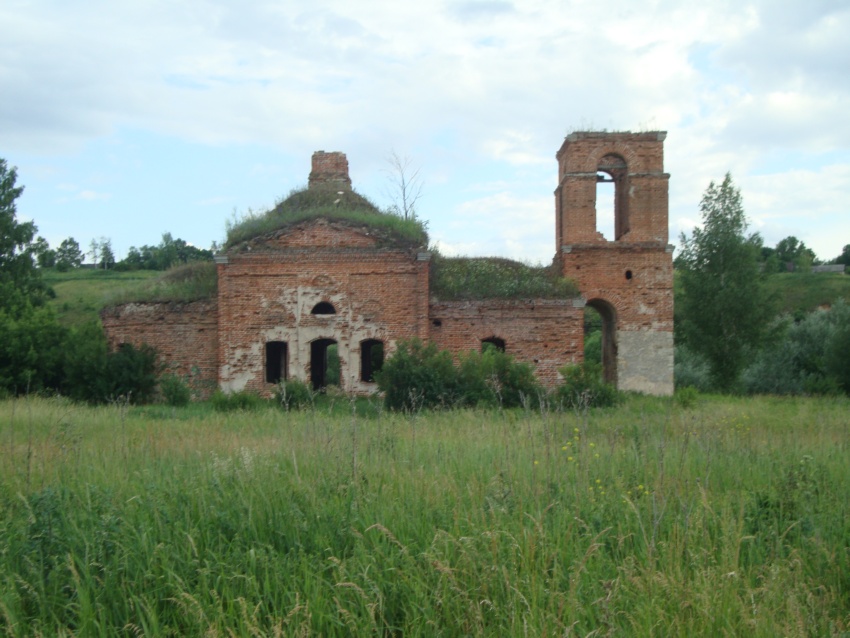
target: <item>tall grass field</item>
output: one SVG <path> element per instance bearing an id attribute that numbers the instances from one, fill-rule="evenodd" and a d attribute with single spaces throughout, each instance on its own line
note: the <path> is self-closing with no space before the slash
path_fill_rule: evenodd
<path id="1" fill-rule="evenodd" d="M 618 408 L 586 412 L 464 411 L 403 415 L 323 407 L 299 413 L 274 409 L 220 414 L 198 405 L 185 408 L 82 407 L 57 399 L 24 398 L 0 403 L 0 635 L 20 636 L 848 636 L 850 626 L 850 404 L 847 399 L 701 398 L 688 408 L 672 400 L 633 397 Z"/>

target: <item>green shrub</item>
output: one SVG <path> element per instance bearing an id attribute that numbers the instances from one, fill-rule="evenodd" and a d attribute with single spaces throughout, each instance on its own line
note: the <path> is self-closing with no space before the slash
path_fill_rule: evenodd
<path id="1" fill-rule="evenodd" d="M 400 341 L 396 351 L 385 361 L 382 369 L 375 376 L 379 389 L 385 393 L 385 404 L 388 409 L 393 410 L 415 411 L 423 408 L 446 407 L 455 405 L 458 399 L 458 374 L 449 352 L 439 350 L 434 343 L 424 343 L 418 339 Z"/>
<path id="2" fill-rule="evenodd" d="M 308 383 L 297 379 L 290 379 L 281 382 L 278 386 L 275 395 L 275 399 L 280 406 L 287 410 L 294 409 L 299 409 L 313 405 L 315 397 L 311 387 Z"/>
<path id="3" fill-rule="evenodd" d="M 536 401 L 542 391 L 530 364 L 516 361 L 513 357 L 491 346 L 480 352 L 470 352 L 461 356 L 458 371 L 458 391 L 461 402 L 468 406 L 498 406 L 507 408 L 518 407 L 530 400 Z"/>
<path id="4" fill-rule="evenodd" d="M 212 394 L 210 401 L 214 410 L 220 412 L 245 411 L 252 411 L 257 410 L 268 404 L 267 401 L 255 393 L 244 391 L 230 393 L 226 393 L 219 389 Z"/>
<path id="5" fill-rule="evenodd" d="M 850 359 L 846 354 L 850 345 L 850 306 L 840 300 L 829 310 L 817 310 L 801 317 L 797 320 L 787 315 L 776 320 L 772 328 L 776 337 L 759 352 L 755 359 L 742 375 L 743 390 L 749 393 L 772 394 L 806 394 L 829 395 L 839 393 L 842 387 L 845 391 L 850 391 Z"/>
<path id="6" fill-rule="evenodd" d="M 674 402 L 683 408 L 688 409 L 695 407 L 699 399 L 699 392 L 694 386 L 685 386 L 687 387 L 677 388 L 674 394 Z"/>
<path id="7" fill-rule="evenodd" d="M 45 307 L 34 307 L 26 302 L 18 313 L 10 313 L 0 309 L 0 387 L 11 395 L 44 390 L 57 389 L 61 383 L 65 343 L 67 339 L 67 331 L 57 322 L 52 309 Z"/>
<path id="8" fill-rule="evenodd" d="M 578 365 L 568 365 L 558 370 L 564 378 L 564 383 L 556 389 L 554 395 L 559 404 L 564 408 L 605 407 L 616 405 L 620 398 L 616 388 L 602 380 L 602 367 L 600 363 L 592 362 L 585 362 Z"/>
<path id="9" fill-rule="evenodd" d="M 596 330 L 585 335 L 584 344 L 584 360 L 591 362 L 602 362 L 602 330 Z"/>
<path id="10" fill-rule="evenodd" d="M 180 376 L 170 373 L 166 373 L 161 376 L 159 380 L 159 389 L 163 400 L 167 405 L 175 407 L 183 407 L 189 404 L 191 397 L 191 391 L 187 383 Z"/>
<path id="11" fill-rule="evenodd" d="M 67 341 L 62 392 L 73 399 L 94 404 L 104 403 L 124 397 L 134 404 L 147 403 L 153 398 L 157 384 L 158 367 L 156 350 L 147 345 L 137 347 L 129 343 L 122 344 L 116 351 L 110 352 L 101 326 L 93 321 L 72 331 Z"/>
<path id="12" fill-rule="evenodd" d="M 845 393 L 850 394 L 850 306 L 842 302 L 834 307 L 831 311 L 840 315 L 835 319 L 835 330 L 830 340 L 825 360 L 825 367 L 827 373 Z"/>
<path id="13" fill-rule="evenodd" d="M 676 345 L 674 355 L 674 384 L 676 388 L 692 387 L 701 392 L 709 392 L 712 388 L 710 372 L 707 362 L 702 357 L 683 345 Z"/>

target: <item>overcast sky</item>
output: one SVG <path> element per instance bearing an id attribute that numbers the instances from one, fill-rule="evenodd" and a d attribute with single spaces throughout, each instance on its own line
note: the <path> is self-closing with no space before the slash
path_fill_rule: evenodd
<path id="1" fill-rule="evenodd" d="M 131 245 L 158 244 L 164 231 L 202 248 L 223 239 L 227 220 L 251 210 L 263 210 L 306 182 L 313 150 L 346 152 L 355 189 L 383 206 L 390 204 L 387 156 L 394 150 L 420 167 L 424 187 L 418 210 L 434 239 L 446 253 L 505 256 L 547 263 L 555 252 L 553 191 L 557 183 L 556 151 L 571 130 L 666 130 L 665 168 L 670 174 L 670 241 L 699 222 L 698 203 L 707 185 L 731 170 L 752 226 L 769 245 L 794 234 L 824 259 L 836 257 L 850 240 L 850 8 L 845 0 L 611 0 L 604 2 L 576 0 L 314 0 L 310 1 L 208 0 L 82 1 L 4 0 L 0 5 L 0 156 L 16 167 L 25 191 L 18 203 L 19 219 L 32 219 L 53 247 L 71 235 L 85 248 L 93 237 L 109 237 L 120 259 Z"/>

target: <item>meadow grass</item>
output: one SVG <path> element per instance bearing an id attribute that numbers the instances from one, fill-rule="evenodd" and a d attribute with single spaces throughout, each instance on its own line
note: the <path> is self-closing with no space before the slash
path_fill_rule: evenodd
<path id="1" fill-rule="evenodd" d="M 76 406 L 60 399 L 23 398 L 0 403 L 0 633 L 7 635 L 173 635 L 638 636 L 829 636 L 850 632 L 850 470 L 847 463 L 850 404 L 846 399 L 703 398 L 687 410 L 671 400 L 634 397 L 617 408 L 586 412 L 460 411 L 407 415 L 382 413 L 365 418 L 338 405 L 300 412 L 217 413 L 197 404 L 184 409 Z"/>
<path id="2" fill-rule="evenodd" d="M 56 295 L 49 303 L 56 312 L 62 324 L 66 326 L 76 325 L 90 321 L 99 321 L 99 312 L 115 295 L 142 287 L 147 282 L 161 274 L 155 271 L 139 271 L 121 272 L 113 270 L 85 269 L 80 268 L 62 272 L 49 269 L 44 271 L 44 280 L 54 291 Z"/>

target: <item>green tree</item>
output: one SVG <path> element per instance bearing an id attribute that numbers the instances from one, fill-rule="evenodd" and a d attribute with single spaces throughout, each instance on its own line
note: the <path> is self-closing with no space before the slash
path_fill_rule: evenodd
<path id="1" fill-rule="evenodd" d="M 36 265 L 34 239 L 37 229 L 34 222 L 18 222 L 16 214 L 16 201 L 23 191 L 23 186 L 16 186 L 17 176 L 16 167 L 8 168 L 5 160 L 0 158 L 0 309 L 12 312 L 22 311 L 26 304 L 41 305 L 46 297 L 46 288 Z"/>
<path id="2" fill-rule="evenodd" d="M 62 241 L 56 251 L 56 268 L 63 272 L 73 268 L 77 268 L 81 266 L 83 259 L 83 254 L 77 241 L 73 237 L 69 237 Z"/>
<path id="3" fill-rule="evenodd" d="M 728 391 L 734 387 L 744 366 L 768 334 L 768 324 L 774 313 L 772 301 L 764 287 L 764 274 L 760 272 L 758 261 L 762 239 L 756 234 L 746 237 L 747 222 L 739 189 L 734 186 L 731 175 L 727 173 L 721 185 L 711 182 L 700 203 L 703 227 L 694 229 L 690 237 L 681 234 L 681 252 L 676 261 L 676 266 L 680 273 L 683 295 L 681 306 L 679 333 L 686 345 L 708 362 L 712 381 L 719 389 Z"/>
<path id="4" fill-rule="evenodd" d="M 56 258 L 56 251 L 50 248 L 49 244 L 44 237 L 39 236 L 33 244 L 33 248 L 39 268 L 51 268 L 55 266 Z"/>
<path id="5" fill-rule="evenodd" d="M 807 247 L 805 243 L 793 236 L 789 236 L 779 241 L 777 244 L 775 253 L 780 263 L 780 271 L 784 272 L 788 269 L 787 264 L 793 264 L 792 269 L 798 272 L 805 272 L 810 270 L 812 264 L 816 258 L 814 251 Z"/>
<path id="6" fill-rule="evenodd" d="M 101 238 L 100 255 L 101 255 L 99 265 L 105 270 L 115 266 L 115 259 L 111 244 L 111 239 Z"/>

